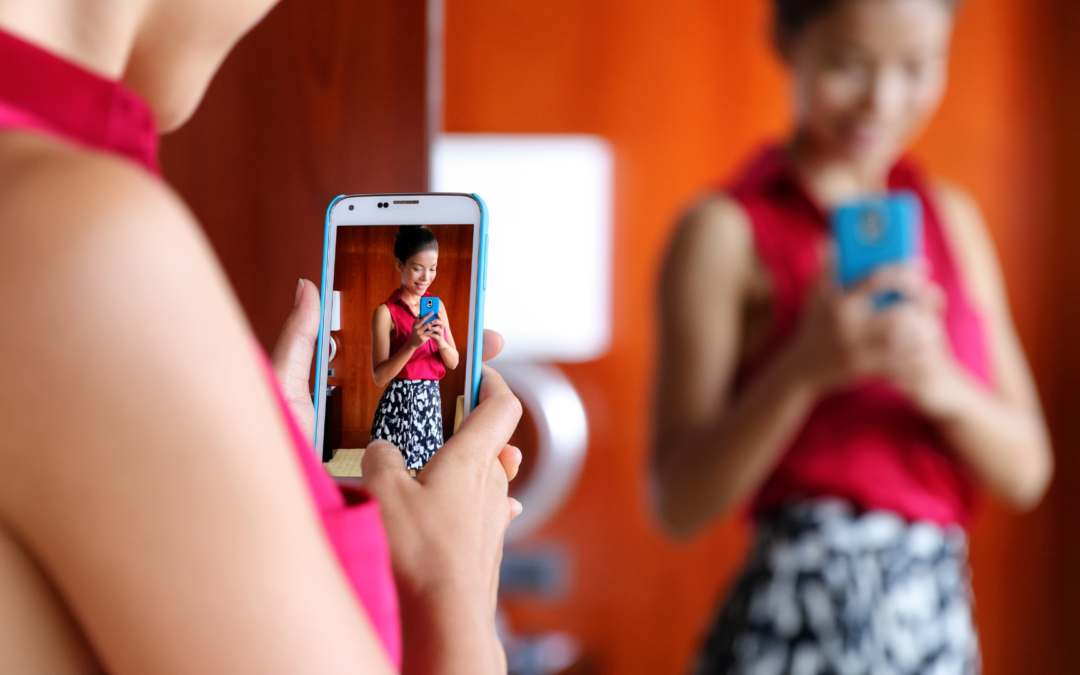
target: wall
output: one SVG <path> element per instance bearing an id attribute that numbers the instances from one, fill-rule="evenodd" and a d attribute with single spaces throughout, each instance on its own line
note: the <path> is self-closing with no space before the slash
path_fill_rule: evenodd
<path id="1" fill-rule="evenodd" d="M 393 247 L 397 232 L 397 227 L 342 227 L 338 229 L 334 289 L 341 292 L 341 330 L 333 333 L 338 345 L 337 355 L 331 364 L 336 376 L 328 379 L 328 384 L 340 386 L 342 395 L 341 448 L 363 448 L 368 444 L 373 417 L 384 388 L 375 385 L 372 375 L 371 348 L 371 324 L 373 311 L 400 285 L 401 276 L 394 263 Z M 456 370 L 449 370 L 440 383 L 440 394 L 442 399 L 444 438 L 452 436 L 457 396 L 464 394 L 467 338 L 473 240 L 471 227 L 459 225 L 428 226 L 440 244 L 437 275 L 429 290 L 447 309 L 450 328 L 459 352 L 460 361 Z"/>
<path id="2" fill-rule="evenodd" d="M 164 139 L 162 153 L 164 173 L 202 222 L 263 347 L 271 347 L 289 310 L 299 276 L 320 282 L 324 216 L 331 199 L 343 193 L 412 192 L 426 190 L 428 177 L 427 0 L 319 0 L 317 10 L 306 0 L 284 0 L 237 47 L 222 66 L 197 114 L 185 127 Z"/>
<path id="3" fill-rule="evenodd" d="M 564 629 L 580 636 L 606 673 L 685 673 L 700 633 L 744 553 L 748 533 L 740 517 L 732 517 L 687 546 L 672 544 L 661 535 L 648 510 L 647 449 L 656 340 L 654 282 L 658 264 L 677 216 L 694 197 L 731 174 L 753 149 L 786 129 L 788 102 L 785 75 L 768 47 L 768 2 L 577 0 L 447 0 L 445 129 L 452 132 L 593 133 L 609 138 L 616 151 L 615 296 L 621 300 L 611 353 L 596 362 L 562 367 L 584 397 L 591 427 L 590 453 L 579 486 L 568 504 L 532 545 L 562 544 L 574 554 L 574 580 L 563 598 L 509 601 L 509 617 L 518 631 Z M 1075 233 L 1061 250 L 1049 223 L 1058 217 L 1051 194 L 1053 101 L 1046 81 L 1053 43 L 1070 53 L 1078 10 L 1062 9 L 1074 22 L 1064 24 L 1041 3 L 1012 0 L 980 0 L 963 4 L 953 58 L 951 87 L 942 110 L 915 152 L 935 173 L 968 187 L 984 208 L 1001 255 L 1016 316 L 1059 441 L 1080 436 L 1063 412 L 1066 394 L 1060 371 L 1065 353 L 1075 353 L 1075 331 L 1061 338 L 1055 316 L 1080 296 L 1079 283 L 1070 277 L 1068 294 L 1058 290 L 1050 271 L 1060 255 L 1072 260 L 1080 245 Z M 988 503 L 974 531 L 972 549 L 979 623 L 988 674 L 1066 671 L 1064 621 L 1073 621 L 1056 601 L 1067 588 L 1077 600 L 1076 582 L 1064 585 L 1068 559 L 1053 529 L 1061 525 L 1062 500 L 1075 480 L 1075 464 L 1060 476 L 1048 500 L 1034 514 L 1019 516 Z M 1069 197 L 1073 215 L 1080 213 L 1078 197 Z M 1072 157 L 1080 148 L 1073 130 Z"/>

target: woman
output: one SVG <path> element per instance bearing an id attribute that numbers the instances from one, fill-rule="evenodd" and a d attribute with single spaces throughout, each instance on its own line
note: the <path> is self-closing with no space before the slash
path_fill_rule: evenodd
<path id="1" fill-rule="evenodd" d="M 0 429 L 0 673 L 390 673 L 401 656 L 405 673 L 505 673 L 505 662 L 492 624 L 503 530 L 518 507 L 505 493 L 521 456 L 506 444 L 521 409 L 496 374 L 488 372 L 481 387 L 484 400 L 418 481 L 410 478 L 394 446 L 375 443 L 364 458 L 365 485 L 381 506 L 360 491 L 338 492 L 312 457 L 308 373 L 319 314 L 317 288 L 302 280 L 273 360 L 285 390 L 282 398 L 222 273 L 191 215 L 156 174 L 156 131 L 174 129 L 192 113 L 216 68 L 236 40 L 272 6 L 270 0 L 97 0 L 1 0 L 0 9 L 0 309 L 8 318 L 0 329 Z M 489 336 L 489 354 L 499 349 L 498 336 Z M 289 407 L 304 421 L 299 430 Z"/>
<path id="2" fill-rule="evenodd" d="M 972 622 L 964 527 L 970 524 L 979 486 L 1021 510 L 1039 502 L 1052 473 L 1052 457 L 1037 395 L 1011 320 L 995 255 L 977 206 L 959 188 L 928 178 L 903 153 L 931 117 L 943 96 L 955 7 L 953 0 L 776 0 L 776 45 L 794 80 L 795 123 L 787 141 L 764 151 L 722 192 L 708 197 L 690 211 L 674 236 L 663 271 L 661 380 L 654 466 L 659 511 L 668 531 L 687 538 L 749 498 L 757 526 L 755 547 L 709 634 L 696 673 L 977 672 L 980 664 Z M 884 269 L 848 294 L 835 289 L 826 240 L 826 210 L 862 194 L 902 188 L 918 194 L 924 211 L 925 259 L 918 264 Z M 875 296 L 892 289 L 905 300 L 875 312 Z"/>
<path id="3" fill-rule="evenodd" d="M 394 244 L 395 265 L 401 276 L 400 286 L 374 311 L 372 319 L 372 353 L 373 377 L 377 386 L 387 386 L 379 402 L 372 424 L 371 441 L 384 440 L 395 444 L 403 454 L 408 470 L 420 470 L 443 444 L 442 410 L 439 382 L 447 371 L 457 368 L 459 357 L 447 317 L 446 305 L 440 302 L 438 316 L 420 312 L 420 299 L 432 296 L 428 291 L 437 274 L 438 258 L 438 242 L 431 230 L 418 226 L 401 226 Z"/>

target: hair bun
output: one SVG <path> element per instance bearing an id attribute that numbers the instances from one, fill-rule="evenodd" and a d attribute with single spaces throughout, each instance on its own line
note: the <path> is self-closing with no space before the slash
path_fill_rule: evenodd
<path id="1" fill-rule="evenodd" d="M 403 263 L 415 255 L 426 250 L 433 250 L 438 251 L 438 244 L 434 233 L 425 227 L 418 225 L 403 225 L 399 227 L 394 246 L 394 254 L 396 259 Z"/>

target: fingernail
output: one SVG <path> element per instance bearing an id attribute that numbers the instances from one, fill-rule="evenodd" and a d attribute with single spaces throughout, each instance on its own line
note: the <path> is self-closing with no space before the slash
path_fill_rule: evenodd
<path id="1" fill-rule="evenodd" d="M 294 306 L 298 305 L 302 297 L 304 288 L 304 284 L 302 279 L 299 279 L 298 285 L 295 296 L 294 302 Z"/>

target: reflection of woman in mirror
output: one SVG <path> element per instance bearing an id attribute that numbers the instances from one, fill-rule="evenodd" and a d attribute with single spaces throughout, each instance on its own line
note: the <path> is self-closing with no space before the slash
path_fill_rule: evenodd
<path id="1" fill-rule="evenodd" d="M 956 2 L 951 0 L 775 0 L 777 45 L 794 81 L 795 121 L 787 142 L 762 151 L 724 191 L 703 199 L 680 224 L 668 254 L 661 284 L 662 346 L 654 468 L 660 514 L 670 532 L 686 538 L 748 500 L 756 521 L 756 545 L 709 634 L 697 673 L 758 672 L 978 672 L 979 653 L 973 624 L 964 528 L 971 524 L 980 488 L 1021 510 L 1039 503 L 1052 473 L 1052 456 L 1037 394 L 1012 323 L 993 247 L 976 204 L 960 188 L 932 179 L 905 156 L 907 146 L 929 120 L 943 96 Z M 888 189 L 911 189 L 923 202 L 924 262 L 881 270 L 862 286 L 843 294 L 834 287 L 826 251 L 827 209 L 863 194 Z M 900 290 L 905 300 L 875 312 L 874 297 L 884 289 Z"/>
<path id="2" fill-rule="evenodd" d="M 439 383 L 447 369 L 454 370 L 458 366 L 459 357 L 450 328 L 445 304 L 440 303 L 438 316 L 420 314 L 420 299 L 431 295 L 428 291 L 436 276 L 438 261 L 438 243 L 431 230 L 418 226 L 401 226 L 394 246 L 395 264 L 401 275 L 401 284 L 384 303 L 377 307 L 372 317 L 372 360 L 374 381 L 379 386 L 387 386 L 377 407 L 372 425 L 371 440 L 384 440 L 395 444 L 405 457 L 408 469 L 421 469 L 443 444 L 442 410 Z"/>

